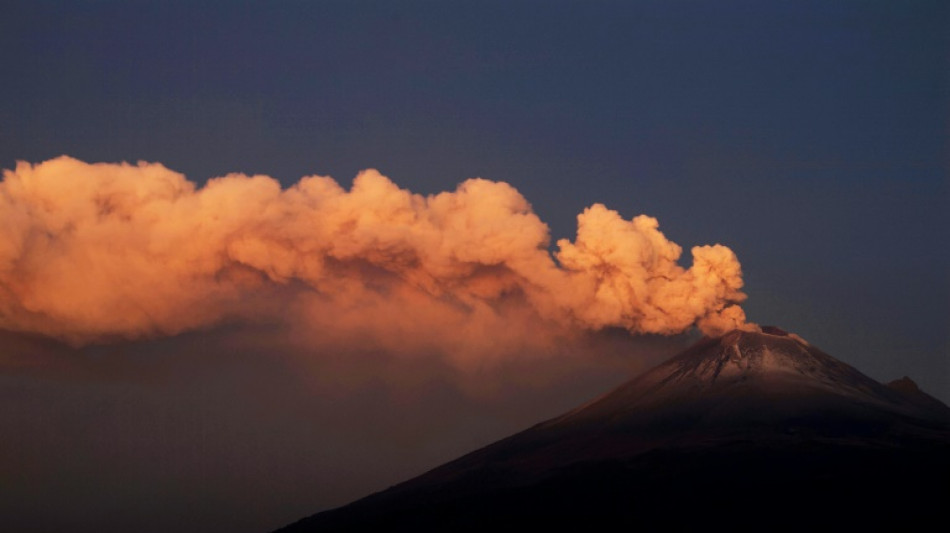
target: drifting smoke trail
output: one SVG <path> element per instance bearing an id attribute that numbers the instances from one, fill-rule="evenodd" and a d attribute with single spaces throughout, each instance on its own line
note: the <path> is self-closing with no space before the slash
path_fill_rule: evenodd
<path id="1" fill-rule="evenodd" d="M 720 245 L 694 247 L 689 270 L 677 265 L 682 249 L 662 235 L 655 219 L 642 215 L 628 221 L 598 203 L 579 215 L 576 241 L 560 240 L 552 258 L 547 227 L 532 211 L 529 203 L 509 184 L 478 179 L 465 180 L 455 191 L 424 197 L 402 189 L 372 169 L 359 173 L 348 192 L 330 177 L 306 177 L 285 191 L 270 177 L 233 174 L 211 180 L 201 188 L 160 164 L 88 164 L 65 156 L 38 164 L 18 163 L 0 182 L 0 328 L 46 334 L 80 344 L 114 337 L 129 338 L 169 335 L 230 320 L 291 320 L 306 325 L 316 339 L 364 337 L 385 346 L 455 351 L 543 342 L 551 333 L 622 327 L 634 333 L 676 334 L 695 325 L 709 334 L 744 325 L 741 267 L 732 251 Z"/>

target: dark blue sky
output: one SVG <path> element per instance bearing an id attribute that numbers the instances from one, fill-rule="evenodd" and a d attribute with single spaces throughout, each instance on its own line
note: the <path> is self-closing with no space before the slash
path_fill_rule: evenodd
<path id="1" fill-rule="evenodd" d="M 29 2 L 7 2 L 0 26 L 0 54 L 5 78 L 0 87 L 0 164 L 9 169 L 16 160 L 40 161 L 64 153 L 89 161 L 156 160 L 199 181 L 231 171 L 268 173 L 290 184 L 304 174 L 329 174 L 347 183 L 358 170 L 373 166 L 413 191 L 427 193 L 450 189 L 465 178 L 476 176 L 513 183 L 529 200 L 557 238 L 573 235 L 575 215 L 592 202 L 604 202 L 628 217 L 643 212 L 657 217 L 668 236 L 685 247 L 718 241 L 735 249 L 746 271 L 750 319 L 791 328 L 881 380 L 907 373 L 947 400 L 950 396 L 950 270 L 948 197 L 948 118 L 950 114 L 950 19 L 945 2 L 209 2 Z"/>
<path id="2" fill-rule="evenodd" d="M 401 186 L 423 194 L 453 189 L 462 180 L 476 176 L 509 182 L 523 193 L 557 238 L 574 236 L 576 214 L 599 201 L 629 217 L 643 213 L 656 216 L 667 236 L 684 247 L 720 242 L 735 250 L 744 268 L 749 319 L 785 327 L 880 381 L 910 375 L 927 391 L 950 402 L 950 4 L 942 1 L 695 1 L 189 2 L 5 0 L 0 11 L 0 167 L 11 168 L 17 160 L 38 162 L 64 153 L 88 161 L 158 161 L 198 182 L 230 172 L 271 174 L 287 185 L 309 174 L 330 174 L 347 185 L 359 169 L 377 168 Z M 7 409 L 0 412 L 22 440 L 0 445 L 0 457 L 49 449 L 57 460 L 25 465 L 21 517 L 28 522 L 48 514 L 69 523 L 90 512 L 141 531 L 144 512 L 108 495 L 127 493 L 130 503 L 164 494 L 165 521 L 150 522 L 156 530 L 214 530 L 262 529 L 346 500 L 385 486 L 560 411 L 596 392 L 608 378 L 588 379 L 567 396 L 558 389 L 509 393 L 525 403 L 483 405 L 431 381 L 418 398 L 456 398 L 443 403 L 412 400 L 399 407 L 417 422 L 396 424 L 387 395 L 370 388 L 334 405 L 327 397 L 289 389 L 283 370 L 234 365 L 153 385 L 127 384 L 111 375 L 90 382 L 33 381 L 0 373 Z M 204 356 L 207 343 L 197 335 L 155 343 L 136 364 L 166 366 L 147 361 L 156 350 Z M 415 453 L 412 460 L 378 447 L 392 439 L 391 426 Z M 59 516 L 32 494 L 49 495 L 38 471 L 58 488 Z M 259 499 L 262 482 L 276 495 L 271 503 Z M 347 401 L 359 406 L 344 416 L 332 411 Z M 182 475 L 166 483 L 167 462 Z M 320 449 L 311 464 L 296 458 Z M 202 519 L 187 513 L 214 508 Z M 109 445 L 129 453 L 117 460 Z"/>

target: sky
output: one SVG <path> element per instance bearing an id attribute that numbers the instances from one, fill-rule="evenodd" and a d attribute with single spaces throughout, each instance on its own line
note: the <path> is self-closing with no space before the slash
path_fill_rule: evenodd
<path id="1" fill-rule="evenodd" d="M 5 1 L 0 30 L 0 167 L 7 171 L 0 186 L 0 420 L 8 436 L 0 446 L 4 523 L 41 530 L 263 531 L 380 489 L 586 401 L 671 355 L 700 336 L 742 322 L 779 325 L 882 382 L 908 375 L 930 394 L 950 402 L 950 28 L 950 9 L 942 2 L 445 1 L 441 2 L 47 2 Z"/>

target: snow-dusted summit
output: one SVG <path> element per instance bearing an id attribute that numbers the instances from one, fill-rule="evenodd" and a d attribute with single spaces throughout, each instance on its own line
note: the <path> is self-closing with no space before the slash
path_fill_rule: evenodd
<path id="1" fill-rule="evenodd" d="M 810 424 L 833 432 L 836 419 L 848 419 L 847 430 L 859 420 L 874 425 L 950 420 L 950 409 L 936 401 L 924 406 L 910 394 L 899 388 L 886 386 L 816 348 L 800 337 L 774 327 L 764 327 L 761 332 L 733 331 L 717 338 L 705 338 L 677 356 L 607 394 L 544 425 L 550 427 L 598 423 L 606 425 L 641 425 L 648 435 L 660 432 L 649 421 L 676 419 L 676 432 L 715 428 L 723 430 L 737 426 L 791 433 Z"/>

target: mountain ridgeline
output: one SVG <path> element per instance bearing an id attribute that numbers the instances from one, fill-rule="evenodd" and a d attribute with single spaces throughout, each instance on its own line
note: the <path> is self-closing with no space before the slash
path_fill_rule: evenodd
<path id="1" fill-rule="evenodd" d="M 312 516 L 279 530 L 288 533 L 320 531 L 490 531 L 514 529 L 640 527 L 669 529 L 720 526 L 745 530 L 842 527 L 905 528 L 945 523 L 944 506 L 950 499 L 950 408 L 918 389 L 908 377 L 883 385 L 814 347 L 800 337 L 770 326 L 759 332 L 732 331 L 718 338 L 705 338 L 668 361 L 587 404 L 434 469 L 418 477 L 348 505 Z"/>

